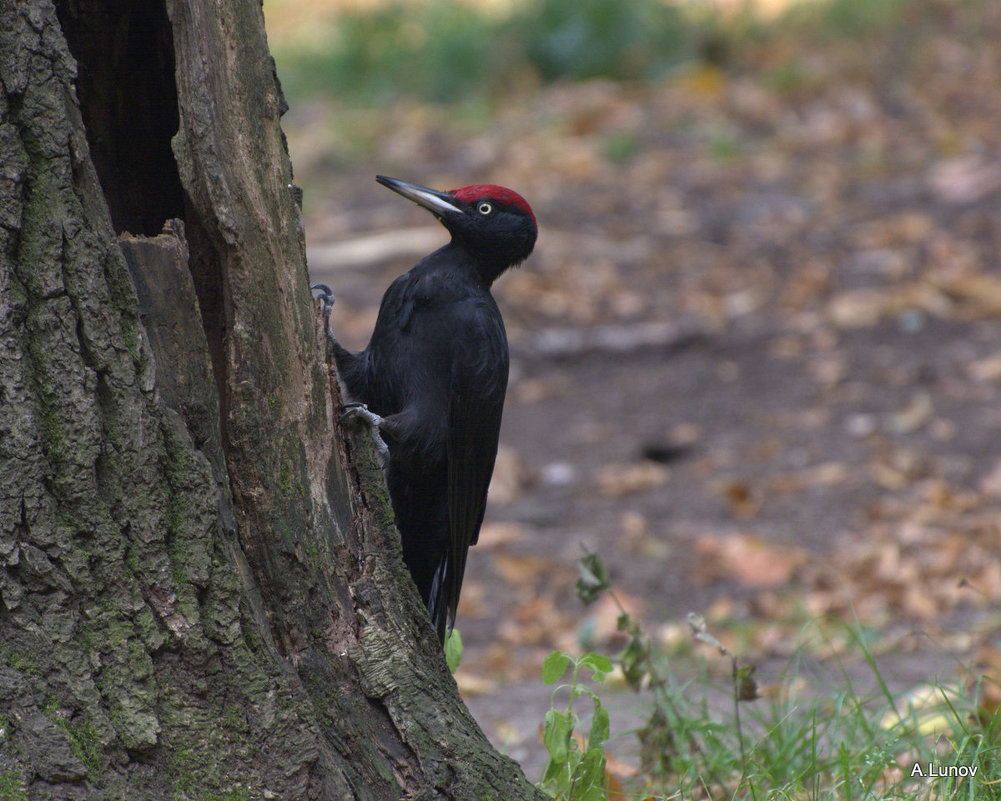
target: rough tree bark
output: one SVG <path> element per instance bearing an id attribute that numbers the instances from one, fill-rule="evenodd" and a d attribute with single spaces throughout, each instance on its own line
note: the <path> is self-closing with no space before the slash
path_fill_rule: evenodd
<path id="1" fill-rule="evenodd" d="M 0 0 L 0 799 L 517 799 L 538 797 L 514 763 L 493 751 L 460 700 L 403 564 L 383 485 L 366 433 L 342 441 L 334 423 L 340 398 L 322 355 L 323 339 L 309 299 L 300 214 L 289 189 L 291 170 L 278 120 L 284 105 L 265 42 L 261 5 L 250 0 Z"/>

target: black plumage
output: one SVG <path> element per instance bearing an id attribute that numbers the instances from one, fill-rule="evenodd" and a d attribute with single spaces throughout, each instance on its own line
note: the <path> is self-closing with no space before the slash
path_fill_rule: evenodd
<path id="1" fill-rule="evenodd" d="M 384 294 L 371 340 L 365 350 L 352 354 L 333 340 L 337 367 L 351 400 L 367 406 L 357 411 L 378 427 L 388 446 L 387 481 L 402 541 L 404 558 L 442 642 L 455 619 L 468 547 L 477 541 L 496 455 L 509 367 L 509 355 L 503 320 L 489 288 L 504 270 L 521 263 L 533 249 L 537 233 L 536 219 L 525 200 L 511 190 L 491 185 L 474 185 L 444 193 L 378 175 L 376 180 L 431 211 L 451 233 L 451 241 L 395 280 Z"/>

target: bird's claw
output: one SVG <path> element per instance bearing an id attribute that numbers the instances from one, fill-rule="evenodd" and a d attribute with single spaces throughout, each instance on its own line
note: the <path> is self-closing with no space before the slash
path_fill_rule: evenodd
<path id="1" fill-rule="evenodd" d="M 326 284 L 318 283 L 310 286 L 314 299 L 321 300 L 321 312 L 324 322 L 327 335 L 332 342 L 337 343 L 330 325 L 330 319 L 331 311 L 335 302 L 335 298 L 330 287 Z"/>
<path id="2" fill-rule="evenodd" d="M 330 287 L 322 283 L 317 283 L 310 286 L 313 297 L 322 301 L 325 312 L 329 312 L 329 309 L 335 304 L 335 298 Z"/>
<path id="3" fill-rule="evenodd" d="M 310 289 L 314 296 L 314 297 L 318 298 L 322 297 L 329 300 L 331 303 L 335 302 L 331 288 L 327 285 L 323 283 L 316 283 L 311 285 Z"/>
<path id="4" fill-rule="evenodd" d="M 383 418 L 368 409 L 367 405 L 363 403 L 348 403 L 344 405 L 345 411 L 340 418 L 340 422 L 342 423 L 351 418 L 360 418 L 369 424 L 372 428 L 377 429 L 382 425 Z"/>
<path id="5" fill-rule="evenodd" d="M 345 407 L 345 411 L 338 420 L 341 424 L 351 419 L 360 419 L 369 425 L 375 442 L 377 453 L 381 467 L 385 467 L 389 458 L 389 448 L 382 437 L 380 428 L 383 423 L 383 418 L 370 410 L 364 403 L 347 403 Z"/>

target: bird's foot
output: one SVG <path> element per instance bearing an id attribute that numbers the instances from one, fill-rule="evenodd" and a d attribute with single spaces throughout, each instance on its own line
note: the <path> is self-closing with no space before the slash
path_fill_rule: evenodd
<path id="1" fill-rule="evenodd" d="M 341 416 L 339 422 L 343 423 L 351 419 L 359 419 L 367 423 L 371 430 L 375 443 L 380 466 L 384 468 L 388 462 L 389 456 L 389 449 L 381 434 L 380 428 L 385 420 L 381 416 L 373 412 L 363 403 L 347 403 L 345 407 L 345 411 Z"/>
<path id="2" fill-rule="evenodd" d="M 336 344 L 337 340 L 334 336 L 330 323 L 330 315 L 335 302 L 335 298 L 330 287 L 326 284 L 318 283 L 310 286 L 314 299 L 321 300 L 321 313 L 323 317 L 326 332 L 329 339 Z"/>
<path id="3" fill-rule="evenodd" d="M 342 423 L 348 419 L 359 418 L 365 421 L 373 428 L 377 429 L 383 424 L 383 418 L 369 409 L 366 404 L 358 402 L 345 403 L 345 412 L 341 415 L 340 420 Z"/>
<path id="4" fill-rule="evenodd" d="M 310 288 L 314 298 L 323 300 L 325 306 L 333 306 L 335 299 L 331 289 L 328 285 L 321 283 L 312 284 Z"/>

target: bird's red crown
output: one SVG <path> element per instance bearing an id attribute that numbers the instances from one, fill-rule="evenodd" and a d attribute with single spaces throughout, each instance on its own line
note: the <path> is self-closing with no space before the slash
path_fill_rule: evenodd
<path id="1" fill-rule="evenodd" d="M 452 195 L 455 199 L 463 203 L 483 199 L 487 199 L 516 208 L 527 214 L 532 218 L 533 222 L 537 222 L 534 213 L 526 200 L 518 193 L 508 188 L 496 185 L 484 184 L 477 184 L 450 190 L 448 194 Z"/>

